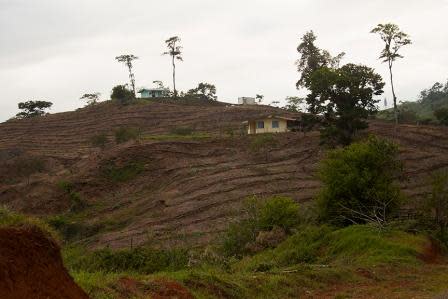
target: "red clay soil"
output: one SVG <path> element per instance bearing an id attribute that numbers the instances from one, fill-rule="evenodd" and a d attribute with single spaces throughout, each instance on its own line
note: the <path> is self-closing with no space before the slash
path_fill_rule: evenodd
<path id="1" fill-rule="evenodd" d="M 89 298 L 86 294 L 73 280 L 64 267 L 60 253 L 60 248 L 55 242 L 51 240 L 40 230 L 36 228 L 26 227 L 28 228 L 0 228 L 0 298 L 5 299 L 51 299 L 55 298 L 76 299 L 80 299 Z"/>
<path id="2" fill-rule="evenodd" d="M 183 286 L 177 282 L 164 279 L 158 279 L 153 282 L 157 287 L 151 293 L 151 298 L 156 299 L 167 299 L 171 298 L 184 299 L 194 299 L 193 295 Z"/>
<path id="3" fill-rule="evenodd" d="M 443 250 L 438 241 L 433 239 L 430 239 L 430 240 L 426 246 L 425 245 L 424 251 L 417 257 L 420 259 L 424 262 L 428 264 L 439 264 L 445 262 L 445 259 L 443 254 Z"/>

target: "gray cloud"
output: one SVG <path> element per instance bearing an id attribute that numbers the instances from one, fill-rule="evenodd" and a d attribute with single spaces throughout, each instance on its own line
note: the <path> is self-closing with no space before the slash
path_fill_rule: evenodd
<path id="1" fill-rule="evenodd" d="M 125 68 L 113 60 L 115 56 L 124 53 L 132 53 L 140 57 L 135 66 L 137 86 L 148 86 L 154 80 L 161 80 L 170 85 L 170 66 L 168 58 L 160 55 L 164 50 L 164 40 L 171 35 L 180 35 L 183 40 L 185 61 L 178 66 L 178 85 L 185 90 L 204 80 L 216 84 L 220 100 L 235 102 L 238 96 L 249 96 L 259 93 L 265 94 L 266 103 L 299 93 L 295 88 L 297 77 L 294 62 L 297 58 L 296 47 L 301 35 L 312 28 L 318 36 L 318 44 L 334 53 L 347 52 L 344 62 L 362 63 L 374 67 L 387 80 L 387 68 L 376 59 L 382 46 L 377 37 L 368 33 L 372 27 L 381 22 L 395 22 L 412 37 L 414 44 L 403 51 L 405 58 L 395 66 L 399 99 L 415 99 L 420 91 L 436 81 L 444 81 L 448 76 L 448 28 L 448 2 L 444 0 L 419 1 L 415 0 L 374 1 L 282 0 L 275 1 L 259 0 L 242 1 L 194 0 L 154 1 L 132 0 L 0 0 L 0 80 L 3 93 L 0 100 L 0 120 L 5 120 L 15 114 L 18 101 L 29 99 L 46 99 L 54 102 L 54 112 L 77 108 L 82 105 L 78 97 L 85 92 L 100 91 L 106 99 L 113 85 L 128 81 Z M 390 96 L 386 85 L 386 96 Z"/>

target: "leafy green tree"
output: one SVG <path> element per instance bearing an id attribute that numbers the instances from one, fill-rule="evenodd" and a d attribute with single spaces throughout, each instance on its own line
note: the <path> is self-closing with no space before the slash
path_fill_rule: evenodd
<path id="1" fill-rule="evenodd" d="M 296 61 L 297 69 L 301 75 L 296 85 L 298 89 L 302 87 L 308 88 L 309 84 L 309 80 L 313 72 L 323 67 L 332 68 L 337 68 L 342 58 L 343 58 L 346 53 L 342 52 L 333 58 L 328 51 L 319 48 L 314 44 L 317 38 L 313 31 L 308 31 L 301 39 L 301 43 L 298 45 L 297 50 L 301 57 Z"/>
<path id="2" fill-rule="evenodd" d="M 440 108 L 434 111 L 434 114 L 438 121 L 442 124 L 448 126 L 448 108 L 444 107 L 445 108 Z"/>
<path id="3" fill-rule="evenodd" d="M 398 146 L 391 142 L 371 135 L 366 141 L 354 143 L 347 147 L 330 151 L 325 159 L 321 161 L 318 171 L 318 176 L 322 183 L 322 187 L 317 198 L 319 212 L 321 220 L 339 225 L 347 225 L 359 223 L 375 223 L 382 227 L 389 220 L 389 216 L 399 208 L 402 198 L 399 187 L 394 180 L 402 174 L 402 164 L 398 157 Z"/>
<path id="4" fill-rule="evenodd" d="M 203 98 L 210 101 L 216 101 L 217 99 L 216 93 L 216 89 L 215 85 L 207 83 L 199 83 L 197 88 L 191 89 L 187 92 L 187 95 L 200 96 L 198 97 Z"/>
<path id="5" fill-rule="evenodd" d="M 256 94 L 256 101 L 257 99 L 259 103 L 261 103 L 264 97 L 264 95 L 258 94 Z"/>
<path id="6" fill-rule="evenodd" d="M 380 100 L 374 99 L 374 96 L 382 94 L 384 84 L 380 75 L 375 73 L 373 69 L 363 65 L 347 64 L 340 68 L 334 69 L 324 67 L 314 71 L 308 81 L 311 93 L 307 96 L 306 100 L 310 111 L 323 116 L 321 136 L 326 143 L 333 145 L 340 143 L 345 145 L 350 144 L 353 139 L 354 135 L 357 131 L 368 127 L 366 119 L 377 111 L 376 103 Z"/>
<path id="7" fill-rule="evenodd" d="M 137 56 L 130 54 L 124 54 L 126 55 L 121 55 L 114 58 L 119 62 L 123 62 L 127 67 L 129 72 L 129 77 L 132 89 L 133 94 L 134 98 L 136 96 L 135 83 L 135 78 L 134 74 L 132 70 L 133 69 L 133 65 L 132 62 L 138 58 Z"/>
<path id="8" fill-rule="evenodd" d="M 46 101 L 25 101 L 27 102 L 22 102 L 18 103 L 18 108 L 24 111 L 22 111 L 17 114 L 16 113 L 16 118 L 22 119 L 24 118 L 28 118 L 45 115 L 46 114 L 45 110 L 50 108 L 53 104 L 53 103 Z"/>
<path id="9" fill-rule="evenodd" d="M 173 36 L 166 40 L 165 42 L 168 49 L 169 50 L 161 54 L 164 55 L 170 55 L 172 60 L 173 73 L 172 78 L 173 76 L 173 83 L 174 97 L 177 98 L 176 82 L 175 77 L 175 71 L 176 69 L 175 60 L 183 61 L 182 54 L 182 48 L 179 44 L 181 40 L 178 36 Z"/>
<path id="10" fill-rule="evenodd" d="M 79 99 L 84 100 L 87 102 L 87 106 L 91 106 L 97 104 L 99 100 L 99 96 L 102 95 L 98 92 L 94 93 L 89 93 L 85 94 Z"/>
<path id="11" fill-rule="evenodd" d="M 287 96 L 286 99 L 285 98 L 287 104 L 286 105 L 284 108 L 286 110 L 292 112 L 303 112 L 301 107 L 300 106 L 304 103 L 305 99 L 300 97 L 294 96 Z"/>
<path id="12" fill-rule="evenodd" d="M 390 23 L 386 24 L 379 24 L 371 30 L 371 33 L 379 34 L 380 38 L 381 38 L 385 45 L 379 57 L 383 62 L 388 64 L 388 67 L 390 75 L 390 80 L 392 93 L 393 97 L 394 107 L 395 121 L 398 125 L 398 120 L 397 98 L 395 92 L 393 81 L 393 71 L 392 73 L 393 62 L 399 58 L 404 58 L 399 52 L 402 47 L 411 44 L 411 41 L 408 34 L 404 33 L 400 29 L 397 25 Z"/>
<path id="13" fill-rule="evenodd" d="M 129 104 L 131 101 L 135 99 L 133 92 L 129 90 L 126 86 L 127 85 L 118 85 L 112 88 L 111 99 L 116 101 L 123 105 Z"/>

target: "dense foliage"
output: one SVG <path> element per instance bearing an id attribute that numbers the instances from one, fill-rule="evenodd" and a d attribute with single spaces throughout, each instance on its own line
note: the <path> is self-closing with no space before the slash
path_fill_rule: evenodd
<path id="1" fill-rule="evenodd" d="M 398 105 L 398 116 L 400 123 L 439 123 L 444 125 L 448 125 L 448 81 L 444 84 L 437 82 L 431 87 L 422 91 L 421 92 L 418 101 L 406 101 Z M 378 118 L 392 120 L 393 118 L 393 112 L 390 108 L 382 111 L 378 114 Z"/>
<path id="2" fill-rule="evenodd" d="M 133 92 L 128 89 L 127 89 L 126 85 L 118 85 L 114 87 L 113 86 L 111 97 L 112 100 L 116 101 L 121 104 L 124 105 L 131 103 L 135 98 Z"/>
<path id="3" fill-rule="evenodd" d="M 396 178 L 402 174 L 402 164 L 398 158 L 398 147 L 390 141 L 371 136 L 367 141 L 354 143 L 347 147 L 330 151 L 325 159 L 321 161 L 318 174 L 323 186 L 318 196 L 319 215 L 322 220 L 333 224 L 342 225 L 371 222 L 383 225 L 389 220 L 389 216 L 398 209 L 402 198 L 399 187 L 395 182 Z"/>
<path id="4" fill-rule="evenodd" d="M 310 93 L 306 99 L 310 110 L 315 114 L 321 114 L 323 117 L 322 128 L 322 136 L 324 141 L 331 144 L 350 144 L 356 132 L 368 127 L 366 120 L 369 116 L 375 113 L 377 109 L 375 104 L 378 102 L 374 97 L 382 94 L 384 85 L 380 75 L 376 74 L 373 69 L 365 66 L 352 64 L 347 64 L 340 68 L 332 69 L 324 67 L 313 72 L 309 80 L 309 87 Z"/>

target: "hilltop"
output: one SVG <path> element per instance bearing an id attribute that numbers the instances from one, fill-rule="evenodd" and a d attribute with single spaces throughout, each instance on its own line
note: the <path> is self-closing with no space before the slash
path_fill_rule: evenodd
<path id="1" fill-rule="evenodd" d="M 259 143 L 260 136 L 245 136 L 242 122 L 250 118 L 275 114 L 289 114 L 282 109 L 258 105 L 245 106 L 205 102 L 178 102 L 166 100 L 162 101 L 140 101 L 134 105 L 122 106 L 109 102 L 71 112 L 59 113 L 32 119 L 10 121 L 0 124 L 0 159 L 1 167 L 0 203 L 20 212 L 48 217 L 63 229 L 68 239 L 80 241 L 92 247 L 126 248 L 135 245 L 150 243 L 162 246 L 177 244 L 202 245 L 213 239 L 233 219 L 241 216 L 238 210 L 245 198 L 251 196 L 288 195 L 298 202 L 306 203 L 311 200 L 320 185 L 314 175 L 317 163 L 326 152 L 319 145 L 319 132 L 277 134 L 269 144 Z M 401 179 L 402 191 L 415 199 L 426 195 L 428 184 L 427 176 L 433 170 L 448 166 L 448 128 L 430 126 L 399 125 L 395 134 L 391 122 L 371 121 L 369 131 L 394 140 L 400 145 L 401 158 L 405 164 L 405 177 Z M 42 170 L 33 174 L 14 177 L 17 166 L 23 157 L 32 157 L 42 162 Z M 138 139 L 116 144 L 114 134 L 120 128 L 132 128 L 138 131 Z M 102 150 L 90 140 L 102 133 L 107 139 Z"/>

